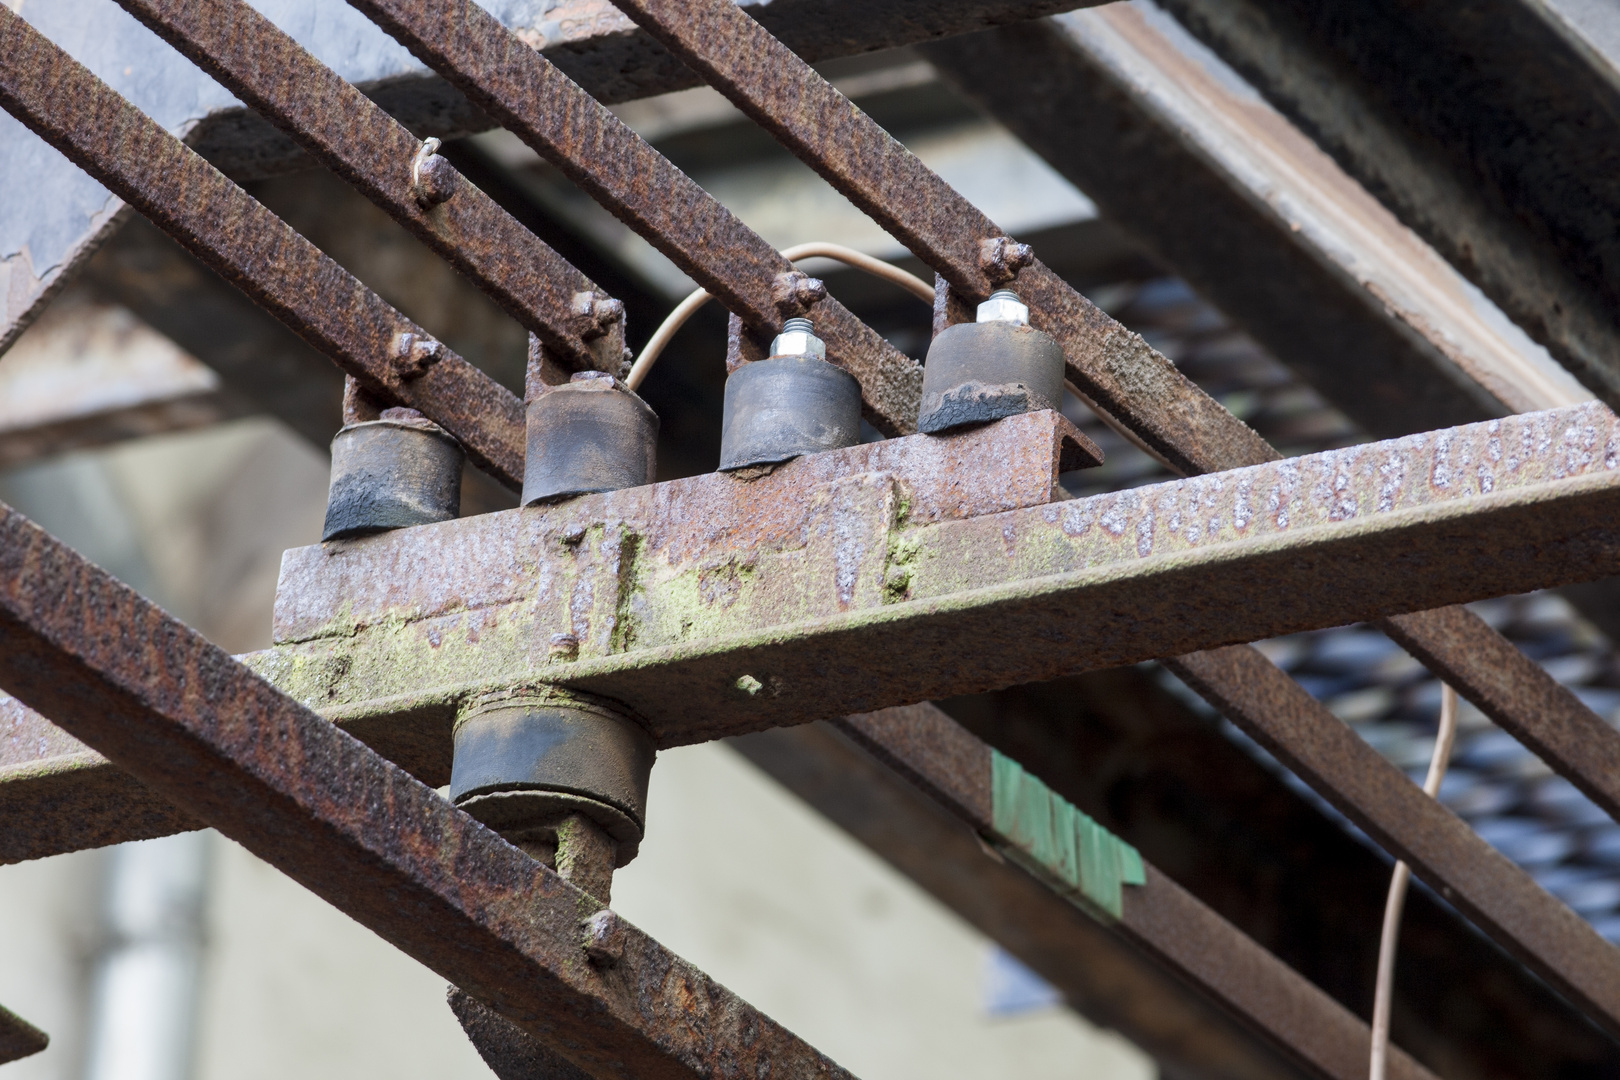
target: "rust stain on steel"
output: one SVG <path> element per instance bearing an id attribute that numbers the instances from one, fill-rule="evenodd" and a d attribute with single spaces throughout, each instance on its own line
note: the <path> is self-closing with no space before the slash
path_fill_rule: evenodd
<path id="1" fill-rule="evenodd" d="M 1388 850 L 1404 860 L 1440 894 L 1612 1035 L 1620 1032 L 1620 951 L 1437 801 L 1433 799 L 1291 679 L 1271 676 L 1276 668 L 1255 649 L 1238 646 L 1168 660 L 1167 665 Z"/>
<path id="2" fill-rule="evenodd" d="M 251 660 L 281 686 L 335 718 L 386 724 L 389 716 L 430 714 L 490 686 L 537 677 L 618 701 L 643 718 L 661 746 L 1023 682 L 1600 576 L 1620 570 L 1620 440 L 1613 415 L 1596 405 L 1503 420 L 1104 496 L 924 524 L 910 524 L 905 469 L 872 469 L 857 451 L 829 451 L 746 495 L 737 479 L 698 478 L 291 552 L 284 559 L 277 613 L 278 647 Z M 549 659 L 544 646 L 552 633 L 575 633 L 581 649 L 564 664 Z M 906 655 L 906 665 L 872 665 L 877 654 Z"/>
<path id="3" fill-rule="evenodd" d="M 745 321 L 758 336 L 778 332 L 785 318 L 773 293 L 777 277 L 793 269 L 773 248 L 546 59 L 471 0 L 350 0 L 362 11 L 636 231 Z M 922 367 L 889 344 L 832 298 L 816 303 L 811 316 L 828 347 L 829 359 L 850 371 L 862 385 L 864 413 L 877 429 L 891 436 L 915 430 Z"/>
<path id="4" fill-rule="evenodd" d="M 418 409 L 455 435 L 479 465 L 515 488 L 522 482 L 525 431 L 522 407 L 518 399 L 400 314 L 260 204 L 4 6 L 0 4 L 0 105 L 185 246 L 189 251 L 292 328 L 370 390 L 394 404 Z"/>
<path id="5" fill-rule="evenodd" d="M 0 1064 L 6 1063 L 30 1056 L 47 1048 L 50 1039 L 45 1033 L 4 1007 L 0 1007 Z"/>
<path id="6" fill-rule="evenodd" d="M 436 196 L 449 194 L 429 209 L 412 184 L 413 162 L 422 144 L 411 132 L 242 0 L 120 0 L 120 4 L 252 107 L 287 132 L 316 159 L 349 182 L 474 281 L 505 310 L 575 367 L 619 371 L 623 341 L 611 342 L 611 357 L 592 346 L 606 337 L 574 310 L 576 294 L 605 295 L 587 278 L 475 186 L 459 178 L 445 159 L 432 157 L 428 178 L 444 184 Z"/>
<path id="7" fill-rule="evenodd" d="M 239 842 L 447 979 L 463 987 L 594 1075 L 627 1079 L 768 1076 L 791 1080 L 837 1080 L 850 1074 L 633 927 L 623 923 L 624 956 L 611 970 L 586 962 L 580 921 L 601 906 L 445 801 L 437 793 L 263 681 L 246 668 L 9 509 L 0 505 L 0 685 L 163 795 Z"/>
<path id="8" fill-rule="evenodd" d="M 977 302 L 1010 279 L 1031 308 L 1032 323 L 1058 340 L 1065 350 L 1068 376 L 1092 403 L 1117 418 L 1179 470 L 1190 474 L 1262 463 L 1280 456 L 1264 440 L 1183 375 L 1163 356 L 1084 297 L 1018 245 L 995 242 L 1004 232 L 731 0 L 615 0 L 619 7 L 941 275 L 963 297 Z M 1020 247 L 1011 263 L 1007 252 Z"/>
<path id="9" fill-rule="evenodd" d="M 1149 864 L 1146 885 L 1125 889 L 1123 915 L 1114 930 L 1229 1009 L 1316 1076 L 1344 1080 L 1364 1080 L 1370 1033 L 1367 1024 Z M 915 784 L 981 836 L 993 834 L 990 782 L 991 748 L 931 703 L 846 717 L 833 725 L 879 760 Z M 1392 1056 L 1390 1075 L 1411 1078 L 1432 1077 L 1431 1073 L 1398 1049 Z"/>

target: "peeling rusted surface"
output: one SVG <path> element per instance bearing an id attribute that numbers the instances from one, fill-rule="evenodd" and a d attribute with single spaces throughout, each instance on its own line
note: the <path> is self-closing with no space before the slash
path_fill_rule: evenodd
<path id="1" fill-rule="evenodd" d="M 480 466 L 517 488 L 523 472 L 524 426 L 521 402 L 395 310 L 289 227 L 4 6 L 0 4 L 0 105 L 179 241 L 193 254 L 241 289 L 388 403 L 417 409 L 457 436 Z M 434 362 L 420 375 L 397 364 L 403 344 L 417 341 L 438 345 Z"/>
<path id="2" fill-rule="evenodd" d="M 49 1039 L 47 1035 L 4 1007 L 0 1007 L 0 1064 L 6 1063 L 30 1056 L 46 1049 Z"/>
<path id="3" fill-rule="evenodd" d="M 578 294 L 601 294 L 592 282 L 472 184 L 457 181 L 453 166 L 436 154 L 425 160 L 424 181 L 440 181 L 429 208 L 413 184 L 413 162 L 423 144 L 404 126 L 242 0 L 121 0 L 124 7 L 247 103 L 294 137 L 313 157 L 352 184 L 472 280 L 508 312 L 576 369 L 619 370 L 624 345 L 621 307 L 616 339 L 595 347 L 605 336 L 581 322 L 573 307 Z"/>
<path id="4" fill-rule="evenodd" d="M 1277 669 L 1255 649 L 1238 646 L 1169 660 L 1169 667 L 1394 855 L 1404 860 L 1447 900 L 1611 1034 L 1620 1032 L 1620 950 L 1554 897 L 1377 752 L 1290 678 L 1277 679 L 1265 669 Z"/>
<path id="5" fill-rule="evenodd" d="M 1146 885 L 1126 889 L 1123 917 L 1113 930 L 1234 1014 L 1314 1076 L 1339 1080 L 1363 1080 L 1366 1074 L 1366 1051 L 1371 1033 L 1365 1023 L 1149 864 Z M 979 835 L 993 834 L 989 747 L 931 703 L 848 717 L 834 725 L 880 761 L 915 783 Z M 1415 1079 L 1434 1075 L 1399 1050 L 1392 1054 L 1390 1075 Z M 818 744 L 806 733 L 771 733 L 815 753 Z M 1060 919 L 1055 911 L 1043 914 L 1045 919 Z M 1069 904 L 1052 892 L 1057 904 Z"/>
<path id="6" fill-rule="evenodd" d="M 267 684 L 247 669 L 10 510 L 0 505 L 0 684 L 162 796 L 172 799 L 595 1075 L 628 1079 L 768 1076 L 794 1080 L 836 1080 L 849 1074 L 621 919 L 623 955 L 613 968 L 594 967 L 584 954 L 580 922 L 600 905 L 459 811 L 429 788 Z"/>
<path id="7" fill-rule="evenodd" d="M 409 710 L 451 710 L 470 693 L 516 679 L 544 678 L 618 702 L 645 721 L 661 746 L 953 694 L 973 692 L 1308 629 L 1538 588 L 1620 572 L 1620 440 L 1613 415 L 1595 403 L 1081 500 L 918 525 L 908 517 L 904 470 L 878 471 L 869 447 L 818 455 L 746 499 L 717 476 L 575 500 L 558 508 L 500 513 L 286 555 L 276 625 L 280 645 L 252 662 L 290 692 L 336 719 L 355 722 Z M 580 650 L 564 662 L 549 655 L 547 641 L 559 631 L 576 635 Z M 903 665 L 872 665 L 877 654 L 907 656 Z"/>
<path id="8" fill-rule="evenodd" d="M 777 277 L 794 271 L 791 263 L 554 66 L 471 0 L 350 0 L 361 10 L 637 232 L 746 322 L 756 334 L 775 334 L 784 320 L 773 293 Z M 865 417 L 883 433 L 893 435 L 914 431 L 922 369 L 830 297 L 814 307 L 817 332 L 828 344 L 829 359 L 850 371 L 862 385 Z"/>
<path id="9" fill-rule="evenodd" d="M 1009 244 L 996 244 L 1004 232 L 731 0 L 615 0 L 623 10 L 951 284 L 952 289 L 974 302 L 985 299 L 1023 260 L 1008 261 Z M 1032 324 L 1056 338 L 1065 351 L 1068 376 L 1091 401 L 1118 419 L 1182 472 L 1195 473 L 1255 464 L 1280 456 L 1264 440 L 1174 368 L 1170 362 L 1035 259 L 1016 272 L 1016 287 L 1031 310 Z"/>

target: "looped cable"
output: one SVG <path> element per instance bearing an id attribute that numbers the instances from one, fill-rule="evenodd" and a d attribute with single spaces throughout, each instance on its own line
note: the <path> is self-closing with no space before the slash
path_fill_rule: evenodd
<path id="1" fill-rule="evenodd" d="M 797 262 L 816 257 L 830 258 L 898 285 L 931 305 L 934 299 L 934 287 L 920 278 L 894 265 L 843 245 L 826 242 L 812 242 L 789 247 L 780 253 L 790 262 Z M 625 380 L 626 385 L 633 390 L 637 389 L 669 342 L 685 322 L 712 297 L 706 290 L 699 288 L 682 300 L 661 323 L 637 358 Z"/>

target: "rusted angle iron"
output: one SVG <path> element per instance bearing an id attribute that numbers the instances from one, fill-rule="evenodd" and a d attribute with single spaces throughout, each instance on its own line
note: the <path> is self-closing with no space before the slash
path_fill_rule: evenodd
<path id="1" fill-rule="evenodd" d="M 480 466 L 513 487 L 522 485 L 526 431 L 521 403 L 516 397 L 411 322 L 255 200 L 4 6 L 0 6 L 0 105 L 178 241 L 213 270 L 237 286 L 387 403 L 419 409 L 457 437 Z"/>
<path id="2" fill-rule="evenodd" d="M 999 228 L 750 16 L 727 0 L 615 0 L 619 7 L 940 274 L 962 298 L 980 299 L 1012 273 L 984 262 L 980 245 L 1001 235 Z M 1192 474 L 1231 469 L 1281 456 L 1144 344 L 1125 347 L 1126 332 L 1036 261 L 1016 271 L 1016 286 L 1031 308 L 1031 320 L 1063 342 L 1071 377 L 1088 395 L 1180 471 Z M 1406 614 L 1378 621 L 1378 626 L 1620 821 L 1620 733 L 1471 612 L 1451 609 Z M 1259 673 L 1273 681 L 1282 694 L 1281 675 Z"/>
<path id="3" fill-rule="evenodd" d="M 424 143 L 359 90 L 322 63 L 243 0 L 120 0 L 122 6 L 261 114 L 290 135 L 318 161 L 349 182 L 458 269 L 543 342 L 564 368 L 619 372 L 624 356 L 623 308 L 474 185 L 463 180 L 445 158 L 426 154 Z"/>
<path id="4" fill-rule="evenodd" d="M 574 82 L 472 0 L 350 0 L 480 107 L 651 243 L 743 320 L 753 334 L 767 340 L 786 320 L 812 307 L 818 334 L 827 342 L 828 358 L 851 372 L 862 386 L 864 416 L 880 431 L 890 436 L 915 431 L 922 369 L 831 297 L 821 298 L 780 254 Z"/>
<path id="5" fill-rule="evenodd" d="M 630 925 L 613 917 L 588 958 L 581 923 L 602 906 L 449 804 L 433 790 L 298 703 L 12 511 L 0 504 L 0 686 L 106 755 L 150 789 L 207 822 L 452 982 L 468 990 L 594 1076 L 630 1079 L 765 1075 L 802 1080 L 837 1080 L 850 1074 Z"/>

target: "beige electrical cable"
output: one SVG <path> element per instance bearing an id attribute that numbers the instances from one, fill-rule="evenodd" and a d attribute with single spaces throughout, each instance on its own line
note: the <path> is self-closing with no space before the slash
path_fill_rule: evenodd
<path id="1" fill-rule="evenodd" d="M 1399 926 L 1410 876 L 1409 868 L 1404 861 L 1397 861 L 1389 889 L 1382 929 L 1376 979 L 1369 1071 L 1369 1080 L 1386 1080 L 1393 973 Z M 1437 796 L 1448 765 L 1456 730 L 1457 694 L 1449 685 L 1443 684 L 1439 730 L 1424 787 L 1425 793 L 1432 798 Z"/>
<path id="2" fill-rule="evenodd" d="M 931 305 L 934 299 L 934 287 L 920 278 L 893 265 L 843 245 L 825 242 L 811 242 L 790 247 L 781 252 L 784 258 L 794 263 L 815 257 L 830 258 L 896 284 Z M 636 390 L 677 331 L 711 296 L 700 287 L 680 302 L 659 326 L 635 361 L 625 381 L 631 390 Z"/>

